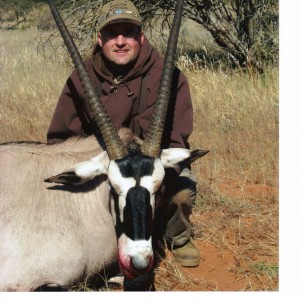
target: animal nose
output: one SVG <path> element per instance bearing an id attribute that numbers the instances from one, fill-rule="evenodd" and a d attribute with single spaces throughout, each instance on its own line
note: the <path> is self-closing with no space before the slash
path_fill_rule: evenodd
<path id="1" fill-rule="evenodd" d="M 131 261 L 134 268 L 139 271 L 142 271 L 150 269 L 152 267 L 153 257 L 152 255 L 148 255 L 145 257 L 137 256 L 131 257 Z"/>

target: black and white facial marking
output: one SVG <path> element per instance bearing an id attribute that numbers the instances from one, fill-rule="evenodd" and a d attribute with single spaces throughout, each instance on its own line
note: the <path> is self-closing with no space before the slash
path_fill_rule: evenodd
<path id="1" fill-rule="evenodd" d="M 165 172 L 160 159 L 152 158 L 139 154 L 130 155 L 121 160 L 111 161 L 108 171 L 108 176 L 113 189 L 116 195 L 115 200 L 117 205 L 116 209 L 117 213 L 116 215 L 117 231 L 119 242 L 119 261 L 124 273 L 129 277 L 133 277 L 139 271 L 145 271 L 152 267 L 153 257 L 152 242 L 151 238 L 155 204 L 155 194 L 161 185 Z"/>

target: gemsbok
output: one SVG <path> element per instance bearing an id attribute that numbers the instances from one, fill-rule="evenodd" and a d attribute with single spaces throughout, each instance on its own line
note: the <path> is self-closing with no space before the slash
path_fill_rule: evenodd
<path id="1" fill-rule="evenodd" d="M 155 195 L 159 190 L 165 175 L 165 168 L 173 168 L 178 172 L 184 167 L 207 153 L 209 151 L 172 148 L 162 150 L 160 147 L 170 90 L 183 2 L 178 0 L 177 7 L 168 45 L 159 93 L 153 118 L 144 142 L 139 141 L 126 129 L 122 129 L 119 136 L 97 95 L 85 69 L 84 64 L 68 31 L 52 1 L 48 1 L 51 11 L 67 47 L 79 76 L 101 137 L 73 137 L 60 144 L 48 145 L 34 142 L 8 143 L 0 144 L 0 163 L 1 167 L 0 182 L 0 291 L 33 291 L 42 286 L 69 288 L 74 282 L 80 282 L 118 262 L 125 278 L 134 278 L 150 271 L 153 267 L 152 229 L 155 210 Z M 104 139 L 105 149 L 99 148 L 99 138 Z"/>

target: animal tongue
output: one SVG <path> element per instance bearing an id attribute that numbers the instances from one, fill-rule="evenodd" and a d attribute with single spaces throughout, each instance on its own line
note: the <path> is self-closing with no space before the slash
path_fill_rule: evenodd
<path id="1" fill-rule="evenodd" d="M 125 277 L 130 278 L 128 279 L 132 279 L 138 276 L 136 275 L 138 274 L 136 274 L 132 272 L 123 265 L 120 261 L 119 259 L 119 266 L 121 270 Z"/>

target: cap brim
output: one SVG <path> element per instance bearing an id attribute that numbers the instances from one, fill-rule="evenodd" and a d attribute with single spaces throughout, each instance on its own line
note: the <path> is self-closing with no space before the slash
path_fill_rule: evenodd
<path id="1" fill-rule="evenodd" d="M 128 18 L 115 18 L 117 19 L 113 19 L 109 21 L 108 22 L 103 24 L 100 28 L 100 30 L 101 30 L 105 27 L 112 24 L 121 23 L 129 23 L 134 24 L 138 26 L 141 26 L 141 22 L 140 21 Z"/>

